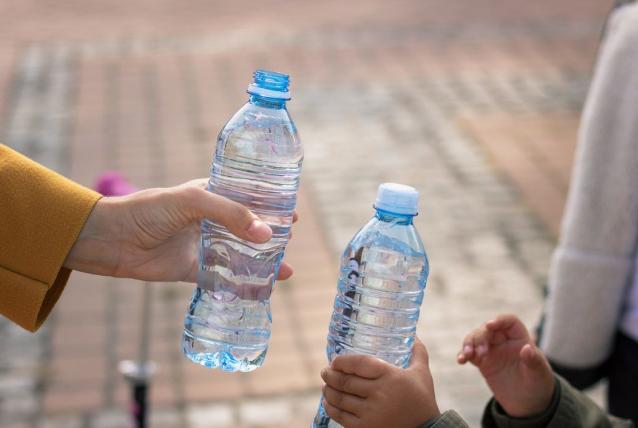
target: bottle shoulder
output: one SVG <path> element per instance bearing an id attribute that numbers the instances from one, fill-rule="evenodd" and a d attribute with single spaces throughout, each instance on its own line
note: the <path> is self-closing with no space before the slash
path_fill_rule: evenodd
<path id="1" fill-rule="evenodd" d="M 260 107 L 248 102 L 232 117 L 219 133 L 217 143 L 217 154 L 228 156 L 234 155 L 260 159 L 284 158 L 290 162 L 300 163 L 303 159 L 303 150 L 297 130 L 286 109 L 275 109 Z"/>
<path id="2" fill-rule="evenodd" d="M 362 247 L 377 246 L 396 247 L 396 250 L 416 254 L 425 254 L 425 248 L 422 240 L 414 224 L 401 224 L 397 222 L 393 222 L 381 221 L 374 216 L 367 224 L 363 226 L 350 242 L 349 247 Z"/>
<path id="3" fill-rule="evenodd" d="M 272 108 L 262 107 L 248 102 L 234 114 L 224 127 L 223 130 L 235 131 L 248 126 L 265 128 L 270 127 L 288 127 L 296 133 L 296 127 L 288 111 L 285 107 L 276 109 Z"/>

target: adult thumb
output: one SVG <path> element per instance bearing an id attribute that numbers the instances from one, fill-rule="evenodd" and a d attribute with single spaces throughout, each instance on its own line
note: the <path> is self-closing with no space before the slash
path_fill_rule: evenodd
<path id="1" fill-rule="evenodd" d="M 191 207 L 195 216 L 199 219 L 205 218 L 226 228 L 231 233 L 239 238 L 256 243 L 264 243 L 270 240 L 272 236 L 272 232 L 271 228 L 243 205 L 219 195 L 210 192 L 200 187 L 184 187 L 183 191 L 187 200 Z"/>

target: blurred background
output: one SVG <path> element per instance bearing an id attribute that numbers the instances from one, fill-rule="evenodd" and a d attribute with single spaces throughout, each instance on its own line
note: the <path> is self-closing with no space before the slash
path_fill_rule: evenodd
<path id="1" fill-rule="evenodd" d="M 207 174 L 217 132 L 246 99 L 245 89 L 255 68 L 266 68 L 291 74 L 293 99 L 288 106 L 301 134 L 306 153 L 299 204 L 300 219 L 286 257 L 297 270 L 292 279 L 277 286 L 272 299 L 274 327 L 266 365 L 251 374 L 228 374 L 195 366 L 181 355 L 180 338 L 192 286 L 183 284 L 151 284 L 150 355 L 159 368 L 150 392 L 152 427 L 307 427 L 315 411 L 321 384 L 318 371 L 325 365 L 325 338 L 335 290 L 338 253 L 373 213 L 371 206 L 378 183 L 392 181 L 413 185 L 421 191 L 421 209 L 416 222 L 430 256 L 431 272 L 418 331 L 428 346 L 440 409 L 455 408 L 476 427 L 489 393 L 474 368 L 456 366 L 455 357 L 465 332 L 500 312 L 513 311 L 534 327 L 542 309 L 542 292 L 568 186 L 579 117 L 611 0 L 399 0 L 303 1 L 131 0 L 124 2 L 88 0 L 1 0 L 0 5 L 0 141 L 89 187 L 104 170 L 120 170 L 136 187 L 172 185 Z M 128 427 L 129 388 L 117 369 L 119 361 L 139 355 L 142 288 L 138 282 L 74 274 L 51 318 L 37 334 L 29 334 L 0 317 L 0 426 L 5 427 Z"/>

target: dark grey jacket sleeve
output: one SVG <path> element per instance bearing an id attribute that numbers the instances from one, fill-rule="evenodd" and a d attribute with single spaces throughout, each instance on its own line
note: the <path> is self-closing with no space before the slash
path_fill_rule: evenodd
<path id="1" fill-rule="evenodd" d="M 436 418 L 428 421 L 418 428 L 469 428 L 469 425 L 464 421 L 460 415 L 453 410 L 448 410 Z"/>
<path id="2" fill-rule="evenodd" d="M 486 407 L 482 422 L 483 428 L 539 428 L 543 427 L 552 428 L 634 428 L 633 422 L 627 420 L 623 420 L 610 415 L 596 405 L 588 396 L 572 387 L 568 382 L 557 376 L 556 391 L 549 407 L 543 414 L 530 418 L 513 418 L 508 416 L 493 398 Z"/>

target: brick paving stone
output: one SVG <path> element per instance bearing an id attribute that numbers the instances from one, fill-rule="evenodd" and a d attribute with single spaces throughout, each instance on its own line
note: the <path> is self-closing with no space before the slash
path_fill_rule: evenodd
<path id="1" fill-rule="evenodd" d="M 566 120 L 562 117 L 557 118 L 553 115 L 546 115 L 544 119 L 537 116 L 533 118 L 501 114 L 491 119 L 485 116 L 464 122 L 467 129 L 488 151 L 495 164 L 512 180 L 530 206 L 540 217 L 554 235 L 558 234 L 563 207 L 567 192 L 572 156 L 576 139 L 576 121 L 572 118 Z M 551 142 L 563 144 L 560 150 L 547 151 L 547 147 Z M 560 133 L 557 137 L 555 121 L 562 119 L 564 125 L 558 129 Z M 571 131 L 565 134 L 565 129 Z"/>
<path id="2" fill-rule="evenodd" d="M 45 390 L 42 404 L 44 413 L 48 415 L 51 414 L 61 414 L 96 410 L 101 408 L 104 404 L 104 396 L 101 388 L 90 385 L 78 387 L 52 387 Z"/>
<path id="3" fill-rule="evenodd" d="M 171 428 L 184 426 L 183 422 L 183 418 L 181 414 L 174 410 L 158 409 L 151 408 L 149 416 L 149 426 L 156 428 Z"/>
<path id="4" fill-rule="evenodd" d="M 114 409 L 108 409 L 110 410 L 103 411 L 95 415 L 93 418 L 91 425 L 92 428 L 118 428 L 130 425 L 130 417 L 127 413 L 122 410 Z"/>
<path id="5" fill-rule="evenodd" d="M 193 428 L 213 428 L 234 427 L 235 413 L 233 407 L 228 404 L 217 404 L 213 405 L 208 405 L 190 406 L 187 410 L 187 417 L 190 424 Z"/>
<path id="6" fill-rule="evenodd" d="M 285 423 L 291 419 L 292 413 L 292 403 L 286 399 L 280 399 L 278 400 L 269 400 L 251 401 L 247 400 L 240 404 L 239 409 L 239 418 L 242 424 L 252 426 L 277 426 Z"/>
<path id="7" fill-rule="evenodd" d="M 82 428 L 84 424 L 83 417 L 76 415 L 67 416 L 49 417 L 45 419 L 40 421 L 36 424 L 37 428 Z"/>
<path id="8" fill-rule="evenodd" d="M 244 393 L 244 389 L 241 383 L 235 381 L 223 383 L 218 382 L 213 375 L 210 379 L 202 379 L 198 381 L 191 377 L 188 377 L 184 386 L 184 399 L 189 402 L 201 403 L 225 400 L 232 400 L 241 398 Z M 207 370 L 203 368 L 201 370 Z"/>
<path id="9" fill-rule="evenodd" d="M 14 418 L 21 419 L 30 417 L 36 413 L 38 409 L 38 398 L 29 390 L 19 392 L 13 392 L 11 395 L 5 396 L 0 404 L 0 414 L 6 415 L 9 419 Z"/>
<path id="10" fill-rule="evenodd" d="M 17 54 L 18 49 L 13 46 L 0 43 L 0 100 L 6 100 L 12 97 L 10 84 L 14 70 L 14 64 Z M 6 130 L 5 121 L 9 103 L 5 101 L 6 102 L 0 102 L 0 131 Z M 4 132 L 0 132 L 0 139 L 5 139 Z"/>

